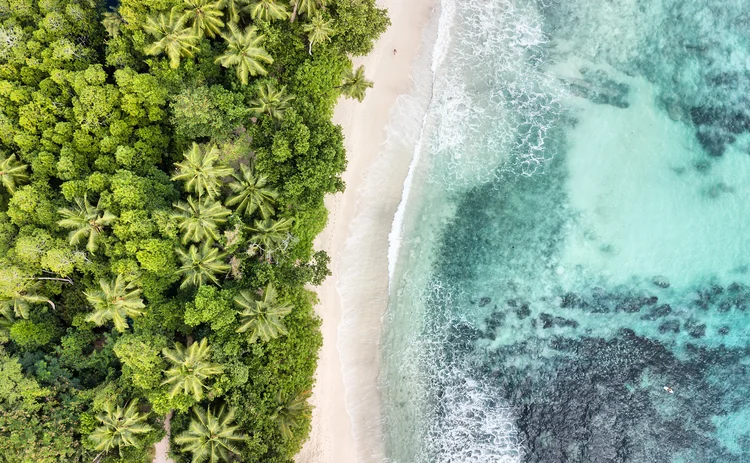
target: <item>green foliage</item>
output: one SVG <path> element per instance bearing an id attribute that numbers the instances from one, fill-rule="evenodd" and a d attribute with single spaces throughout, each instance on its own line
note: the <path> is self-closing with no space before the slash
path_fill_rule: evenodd
<path id="1" fill-rule="evenodd" d="M 138 436 L 147 433 L 152 430 L 151 426 L 143 422 L 147 419 L 147 415 L 139 413 L 137 402 L 133 401 L 124 408 L 117 406 L 116 408 L 108 405 L 103 412 L 97 415 L 96 418 L 101 424 L 89 435 L 89 439 L 94 443 L 95 450 L 107 452 L 115 448 L 121 451 L 125 447 L 135 447 L 139 445 Z"/>
<path id="2" fill-rule="evenodd" d="M 194 417 L 187 430 L 175 438 L 175 442 L 182 447 L 182 451 L 192 453 L 192 463 L 200 463 L 205 461 L 216 462 L 231 462 L 234 455 L 240 454 L 237 444 L 246 440 L 247 438 L 238 433 L 238 426 L 234 425 L 235 409 L 222 406 L 216 411 L 211 409 L 205 410 L 198 407 L 193 408 Z"/>
<path id="3" fill-rule="evenodd" d="M 55 326 L 48 323 L 42 323 L 29 320 L 18 320 L 10 327 L 10 339 L 18 346 L 26 349 L 42 347 L 50 343 L 57 336 L 58 332 Z"/>
<path id="4" fill-rule="evenodd" d="M 223 15 L 222 10 L 223 5 L 221 1 L 199 0 L 185 0 L 187 7 L 184 13 L 184 18 L 191 23 L 194 34 L 200 37 L 204 36 L 212 38 L 218 36 L 225 23 L 220 19 Z"/>
<path id="5" fill-rule="evenodd" d="M 100 288 L 85 293 L 88 303 L 94 308 L 94 312 L 89 315 L 86 320 L 100 326 L 109 321 L 113 321 L 116 330 L 122 332 L 128 328 L 127 317 L 135 317 L 143 315 L 145 306 L 140 296 L 142 291 L 131 282 L 127 282 L 119 275 L 112 281 L 101 279 L 99 283 Z"/>
<path id="6" fill-rule="evenodd" d="M 196 401 L 200 401 L 203 397 L 204 390 L 211 389 L 203 382 L 208 378 L 223 372 L 223 365 L 210 362 L 211 351 L 206 338 L 198 343 L 193 343 L 187 348 L 178 342 L 174 344 L 174 349 L 163 349 L 162 354 L 172 364 L 171 368 L 165 371 L 166 378 L 162 384 L 171 386 L 169 394 L 171 398 L 180 393 L 192 396 Z"/>
<path id="7" fill-rule="evenodd" d="M 90 252 L 96 252 L 101 241 L 105 227 L 110 225 L 116 220 L 116 216 L 105 210 L 101 210 L 99 204 L 95 207 L 91 205 L 86 197 L 75 199 L 75 206 L 73 209 L 63 208 L 59 210 L 59 214 L 64 218 L 57 223 L 62 228 L 72 229 L 68 236 L 71 245 L 76 246 L 85 240 L 86 242 L 86 249 Z"/>
<path id="8" fill-rule="evenodd" d="M 29 178 L 26 170 L 28 166 L 18 161 L 14 154 L 6 158 L 0 151 L 0 183 L 10 194 L 14 193 L 18 184 L 28 179 Z"/>
<path id="9" fill-rule="evenodd" d="M 123 0 L 114 12 L 95 2 L 68 0 L 0 0 L 0 345 L 0 462 L 142 463 L 163 433 L 158 421 L 173 412 L 173 451 L 187 450 L 178 460 L 215 457 L 254 463 L 289 463 L 310 430 L 304 392 L 310 389 L 321 339 L 307 284 L 319 284 L 328 273 L 328 256 L 313 249 L 313 241 L 326 222 L 324 194 L 344 190 L 341 175 L 346 165 L 341 129 L 330 121 L 342 90 L 342 77 L 352 67 L 348 54 L 364 54 L 389 21 L 373 0 Z M 220 407 L 231 404 L 238 414 Z"/>
<path id="10" fill-rule="evenodd" d="M 264 343 L 287 333 L 282 321 L 292 310 L 291 304 L 277 301 L 277 292 L 272 285 L 268 284 L 264 290 L 261 298 L 257 299 L 248 291 L 241 291 L 234 301 L 242 310 L 239 315 L 241 324 L 236 331 L 240 333 L 249 332 L 249 342 L 253 344 L 259 337 Z"/>
<path id="11" fill-rule="evenodd" d="M 191 149 L 185 152 L 183 161 L 175 164 L 178 169 L 172 180 L 181 181 L 185 181 L 185 189 L 190 192 L 197 194 L 199 198 L 205 195 L 209 197 L 214 197 L 218 196 L 221 183 L 221 178 L 232 174 L 232 170 L 219 162 L 219 150 L 216 146 L 202 147 L 193 142 Z"/>
<path id="12" fill-rule="evenodd" d="M 220 254 L 217 248 L 211 247 L 204 243 L 200 248 L 193 245 L 186 251 L 182 249 L 177 249 L 177 254 L 182 264 L 176 273 L 183 277 L 182 288 L 192 286 L 199 287 L 210 282 L 214 284 L 219 285 L 218 275 L 228 272 L 231 267 L 224 262 L 225 254 Z"/>
<path id="13" fill-rule="evenodd" d="M 267 260 L 271 261 L 274 257 L 284 253 L 289 243 L 290 233 L 292 223 L 292 219 L 283 219 L 279 220 L 267 219 L 265 220 L 256 220 L 253 226 L 248 229 L 251 233 L 249 239 L 251 243 L 251 249 L 253 254 L 257 248 L 264 254 Z"/>
<path id="14" fill-rule="evenodd" d="M 225 140 L 236 130 L 241 127 L 250 112 L 243 102 L 244 98 L 242 94 L 232 92 L 218 85 L 209 86 L 189 87 L 174 96 L 171 106 L 172 112 L 171 121 L 174 126 L 177 135 L 189 140 L 212 138 L 216 140 Z"/>
<path id="15" fill-rule="evenodd" d="M 333 40 L 344 53 L 359 56 L 367 55 L 372 49 L 374 40 L 386 30 L 391 23 L 385 9 L 377 8 L 375 0 L 336 0 L 332 6 L 336 20 L 337 37 Z"/>
<path id="16" fill-rule="evenodd" d="M 181 58 L 189 58 L 193 57 L 193 53 L 198 49 L 196 45 L 199 38 L 194 29 L 190 29 L 186 26 L 189 16 L 181 15 L 177 7 L 173 7 L 168 16 L 162 13 L 155 17 L 148 17 L 144 30 L 153 36 L 157 40 L 145 48 L 145 53 L 152 55 L 166 54 L 169 59 L 169 64 L 171 68 L 175 69 L 179 67 Z"/>
<path id="17" fill-rule="evenodd" d="M 243 85 L 247 85 L 249 76 L 266 75 L 267 71 L 264 65 L 273 63 L 273 59 L 262 46 L 265 36 L 257 34 L 257 29 L 253 26 L 248 26 L 244 31 L 240 30 L 236 23 L 229 23 L 229 34 L 224 36 L 227 43 L 226 51 L 221 55 L 216 58 L 216 63 L 220 63 L 224 67 L 235 67 L 237 77 Z"/>
<path id="18" fill-rule="evenodd" d="M 155 274 L 170 275 L 176 271 L 175 255 L 173 242 L 167 240 L 149 239 L 142 242 L 140 246 L 140 250 L 136 253 L 137 260 L 142 268 Z"/>
<path id="19" fill-rule="evenodd" d="M 251 106 L 250 110 L 257 116 L 267 115 L 277 120 L 283 120 L 284 112 L 290 107 L 290 103 L 296 98 L 285 94 L 286 86 L 277 90 L 272 83 L 267 83 L 260 87 L 258 93 L 258 97 L 250 102 Z"/>
<path id="20" fill-rule="evenodd" d="M 274 206 L 279 193 L 267 186 L 268 180 L 267 176 L 263 175 L 256 175 L 253 168 L 242 164 L 240 174 L 234 173 L 235 182 L 228 184 L 234 194 L 227 199 L 226 204 L 229 206 L 235 206 L 236 213 L 245 215 L 251 217 L 257 210 L 264 219 L 270 218 L 275 213 Z"/>
<path id="21" fill-rule="evenodd" d="M 289 395 L 280 390 L 275 398 L 278 405 L 271 417 L 278 424 L 280 432 L 285 439 L 291 439 L 293 436 L 293 431 L 303 423 L 311 418 L 311 409 L 307 401 L 310 396 L 310 391 L 304 391 L 296 395 Z"/>
<path id="22" fill-rule="evenodd" d="M 36 381 L 25 376 L 17 359 L 9 356 L 1 346 L 0 348 L 0 408 L 12 407 L 21 409 L 30 412 L 38 410 L 41 406 L 38 401 L 48 395 L 50 392 L 40 387 Z"/>
<path id="23" fill-rule="evenodd" d="M 201 286 L 196 293 L 194 302 L 187 304 L 184 316 L 186 324 L 190 326 L 197 326 L 203 323 L 208 323 L 213 331 L 218 332 L 234 323 L 236 317 L 232 302 L 232 291 L 220 290 L 212 286 Z"/>
<path id="24" fill-rule="evenodd" d="M 179 202 L 174 205 L 176 211 L 174 215 L 183 234 L 182 241 L 183 245 L 189 242 L 203 242 L 210 243 L 219 239 L 218 232 L 219 226 L 225 222 L 230 213 L 219 201 L 215 201 L 208 198 L 201 200 L 197 200 L 193 197 L 189 196 L 186 202 Z"/>
<path id="25" fill-rule="evenodd" d="M 355 99 L 361 102 L 364 98 L 367 89 L 373 87 L 373 83 L 365 78 L 364 73 L 364 66 L 360 66 L 355 71 L 349 70 L 344 76 L 341 88 L 342 94 L 350 98 Z"/>
<path id="26" fill-rule="evenodd" d="M 282 2 L 282 0 L 256 0 L 250 2 L 248 8 L 250 12 L 250 15 L 253 20 L 263 20 L 267 21 L 282 20 L 287 18 L 289 14 L 286 7 Z"/>
<path id="27" fill-rule="evenodd" d="M 308 34 L 309 48 L 309 53 L 312 54 L 312 50 L 314 46 L 330 41 L 332 36 L 335 35 L 334 22 L 331 20 L 325 19 L 319 12 L 310 18 L 310 23 L 303 25 L 303 30 Z"/>
<path id="28" fill-rule="evenodd" d="M 123 379 L 135 386 L 145 390 L 150 390 L 159 386 L 162 372 L 166 364 L 159 354 L 167 344 L 166 338 L 162 336 L 141 334 L 142 335 L 125 335 L 118 339 L 114 347 L 114 351 L 123 366 L 122 371 Z"/>

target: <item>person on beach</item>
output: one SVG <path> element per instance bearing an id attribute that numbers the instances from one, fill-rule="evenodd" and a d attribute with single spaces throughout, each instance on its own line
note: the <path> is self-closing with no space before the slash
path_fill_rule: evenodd
<path id="1" fill-rule="evenodd" d="M 393 52 L 394 57 L 397 53 L 397 49 L 394 48 L 393 51 Z"/>

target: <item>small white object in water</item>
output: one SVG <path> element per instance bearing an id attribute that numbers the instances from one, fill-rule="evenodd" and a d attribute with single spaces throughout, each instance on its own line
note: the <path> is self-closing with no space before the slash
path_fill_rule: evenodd
<path id="1" fill-rule="evenodd" d="M 674 392 L 673 389 L 667 386 L 664 386 L 663 389 L 667 392 L 671 394 L 675 393 Z"/>
<path id="2" fill-rule="evenodd" d="M 559 275 L 562 275 L 565 271 L 565 270 L 562 266 L 558 266 L 556 269 L 556 273 Z"/>

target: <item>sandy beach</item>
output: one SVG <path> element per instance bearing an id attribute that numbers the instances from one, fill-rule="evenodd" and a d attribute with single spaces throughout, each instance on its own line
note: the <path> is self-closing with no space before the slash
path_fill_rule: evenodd
<path id="1" fill-rule="evenodd" d="M 325 250 L 331 258 L 332 275 L 318 290 L 320 302 L 316 309 L 322 320 L 323 343 L 311 401 L 314 407 L 311 436 L 296 459 L 297 463 L 321 463 L 378 462 L 383 457 L 379 394 L 376 386 L 380 367 L 379 352 L 382 316 L 387 303 L 388 265 L 387 259 L 388 235 L 412 154 L 406 153 L 398 159 L 379 162 L 391 111 L 399 96 L 408 93 L 414 83 L 409 72 L 422 41 L 422 30 L 429 20 L 433 5 L 433 0 L 379 0 L 379 5 L 388 9 L 392 25 L 380 39 L 369 56 L 355 59 L 355 66 L 364 65 L 367 77 L 375 83 L 363 102 L 341 99 L 333 120 L 343 128 L 349 163 L 344 177 L 347 187 L 345 192 L 328 198 L 329 219 L 327 227 L 317 239 L 316 248 Z M 343 285 L 356 292 L 356 304 L 342 293 Z M 382 164 L 387 164 L 388 172 L 378 171 Z M 346 353 L 342 363 L 341 351 Z"/>

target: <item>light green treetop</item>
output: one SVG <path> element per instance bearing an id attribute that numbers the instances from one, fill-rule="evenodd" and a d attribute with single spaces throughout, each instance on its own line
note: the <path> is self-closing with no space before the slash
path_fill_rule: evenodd
<path id="1" fill-rule="evenodd" d="M 238 78 L 243 85 L 247 85 L 249 76 L 264 75 L 268 74 L 263 64 L 273 64 L 273 59 L 262 46 L 265 36 L 256 34 L 258 29 L 253 26 L 249 26 L 243 31 L 234 23 L 229 23 L 229 34 L 224 36 L 227 43 L 227 48 L 224 53 L 216 58 L 215 62 L 227 68 L 234 67 Z"/>
<path id="2" fill-rule="evenodd" d="M 210 347 L 206 338 L 192 344 L 187 348 L 179 342 L 175 343 L 174 349 L 166 349 L 162 350 L 163 355 L 173 366 L 164 372 L 166 377 L 162 384 L 171 386 L 168 396 L 173 397 L 180 393 L 191 396 L 197 401 L 202 400 L 204 391 L 210 388 L 204 383 L 209 377 L 217 375 L 223 371 L 223 365 L 210 362 Z"/>

